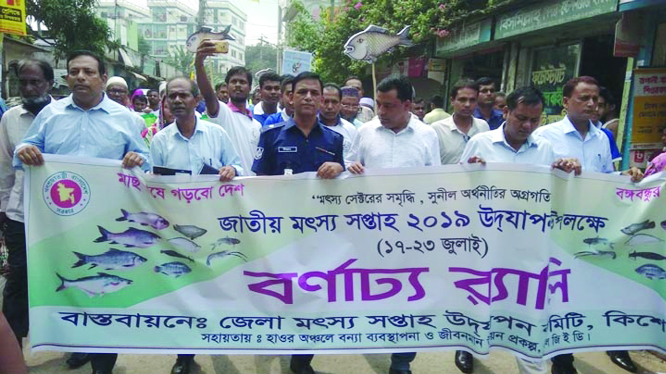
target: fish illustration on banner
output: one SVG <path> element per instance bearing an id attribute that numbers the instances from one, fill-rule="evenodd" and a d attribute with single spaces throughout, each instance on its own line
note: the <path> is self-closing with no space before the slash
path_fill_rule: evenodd
<path id="1" fill-rule="evenodd" d="M 186 49 L 194 54 L 202 41 L 207 39 L 216 41 L 231 40 L 235 40 L 235 38 L 229 34 L 232 25 L 228 25 L 222 32 L 213 32 L 211 27 L 203 27 L 198 31 L 194 33 L 189 36 L 186 42 Z"/>
<path id="2" fill-rule="evenodd" d="M 363 31 L 353 35 L 344 46 L 344 53 L 354 60 L 359 60 L 374 63 L 380 55 L 392 51 L 397 45 L 409 47 L 414 45 L 408 38 L 410 26 L 406 26 L 397 35 L 390 35 L 386 29 L 374 25 L 370 25 Z"/>

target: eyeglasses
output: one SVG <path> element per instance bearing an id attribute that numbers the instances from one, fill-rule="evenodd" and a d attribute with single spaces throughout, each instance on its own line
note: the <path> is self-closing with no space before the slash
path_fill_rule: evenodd
<path id="1" fill-rule="evenodd" d="M 106 91 L 108 92 L 106 93 L 111 94 L 118 95 L 127 94 L 128 92 L 127 90 L 119 89 L 110 89 Z"/>
<path id="2" fill-rule="evenodd" d="M 342 104 L 342 107 L 346 109 L 351 109 L 355 110 L 359 108 L 359 105 L 354 105 Z"/>

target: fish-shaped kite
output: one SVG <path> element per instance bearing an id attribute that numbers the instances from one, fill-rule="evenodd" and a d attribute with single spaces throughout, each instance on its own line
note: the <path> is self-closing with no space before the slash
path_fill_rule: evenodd
<path id="1" fill-rule="evenodd" d="M 369 62 L 374 62 L 381 55 L 392 50 L 399 45 L 408 47 L 413 45 L 412 41 L 408 39 L 410 26 L 406 26 L 396 35 L 390 35 L 386 29 L 373 25 L 369 25 L 365 30 L 354 35 L 348 40 L 344 46 L 344 53 L 353 59 Z"/>
<path id="2" fill-rule="evenodd" d="M 212 31 L 212 28 L 208 27 L 203 27 L 198 31 L 189 36 L 186 42 L 186 49 L 194 54 L 202 41 L 207 39 L 214 40 L 235 40 L 235 38 L 229 34 L 231 28 L 231 24 L 222 31 L 218 33 Z"/>

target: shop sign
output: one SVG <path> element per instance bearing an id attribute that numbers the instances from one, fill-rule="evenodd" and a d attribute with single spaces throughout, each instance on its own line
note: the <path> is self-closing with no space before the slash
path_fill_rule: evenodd
<path id="1" fill-rule="evenodd" d="M 623 13 L 621 19 L 617 21 L 615 29 L 614 48 L 614 57 L 637 57 L 641 46 L 642 17 L 642 13 L 638 12 L 632 12 L 628 13 Z"/>
<path id="2" fill-rule="evenodd" d="M 473 46 L 485 42 L 490 41 L 491 27 L 491 18 L 469 24 L 465 24 L 451 30 L 451 33 L 445 38 L 437 38 L 435 56 L 439 57 L 445 53 Z"/>
<path id="3" fill-rule="evenodd" d="M 540 90 L 543 94 L 545 99 L 543 124 L 551 123 L 558 121 L 564 117 L 565 113 L 563 106 L 563 88 L 566 82 L 577 75 L 578 65 L 580 54 L 580 43 L 556 47 L 547 47 L 535 50 L 533 54 L 530 76 L 530 82 L 532 86 Z"/>
<path id="4" fill-rule="evenodd" d="M 0 0 L 0 33 L 14 34 L 15 35 L 26 36 L 26 20 L 25 0 Z"/>
<path id="5" fill-rule="evenodd" d="M 641 145 L 648 145 L 653 144 L 657 146 L 661 144 L 661 134 L 658 129 L 666 123 L 666 69 L 637 69 L 634 75 L 634 94 L 633 111 L 632 134 L 632 148 Z"/>
<path id="6" fill-rule="evenodd" d="M 618 0 L 558 0 L 519 9 L 499 16 L 495 26 L 495 39 L 499 39 L 530 32 L 575 21 L 617 11 Z"/>

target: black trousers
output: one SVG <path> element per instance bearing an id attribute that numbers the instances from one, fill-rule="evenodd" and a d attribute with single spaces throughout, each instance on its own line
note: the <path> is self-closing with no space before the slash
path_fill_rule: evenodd
<path id="1" fill-rule="evenodd" d="M 574 358 L 573 354 L 562 354 L 556 356 L 551 359 L 554 365 L 570 365 L 574 362 Z"/>
<path id="2" fill-rule="evenodd" d="M 2 310 L 19 343 L 28 335 L 29 326 L 28 305 L 28 291 L 27 270 L 26 243 L 24 223 L 7 219 L 4 229 L 4 238 L 8 253 L 9 272 L 3 294 L 4 301 Z"/>
<path id="3" fill-rule="evenodd" d="M 99 371 L 111 372 L 117 360 L 118 354 L 114 353 L 96 353 L 91 355 L 91 364 L 94 372 Z"/>

